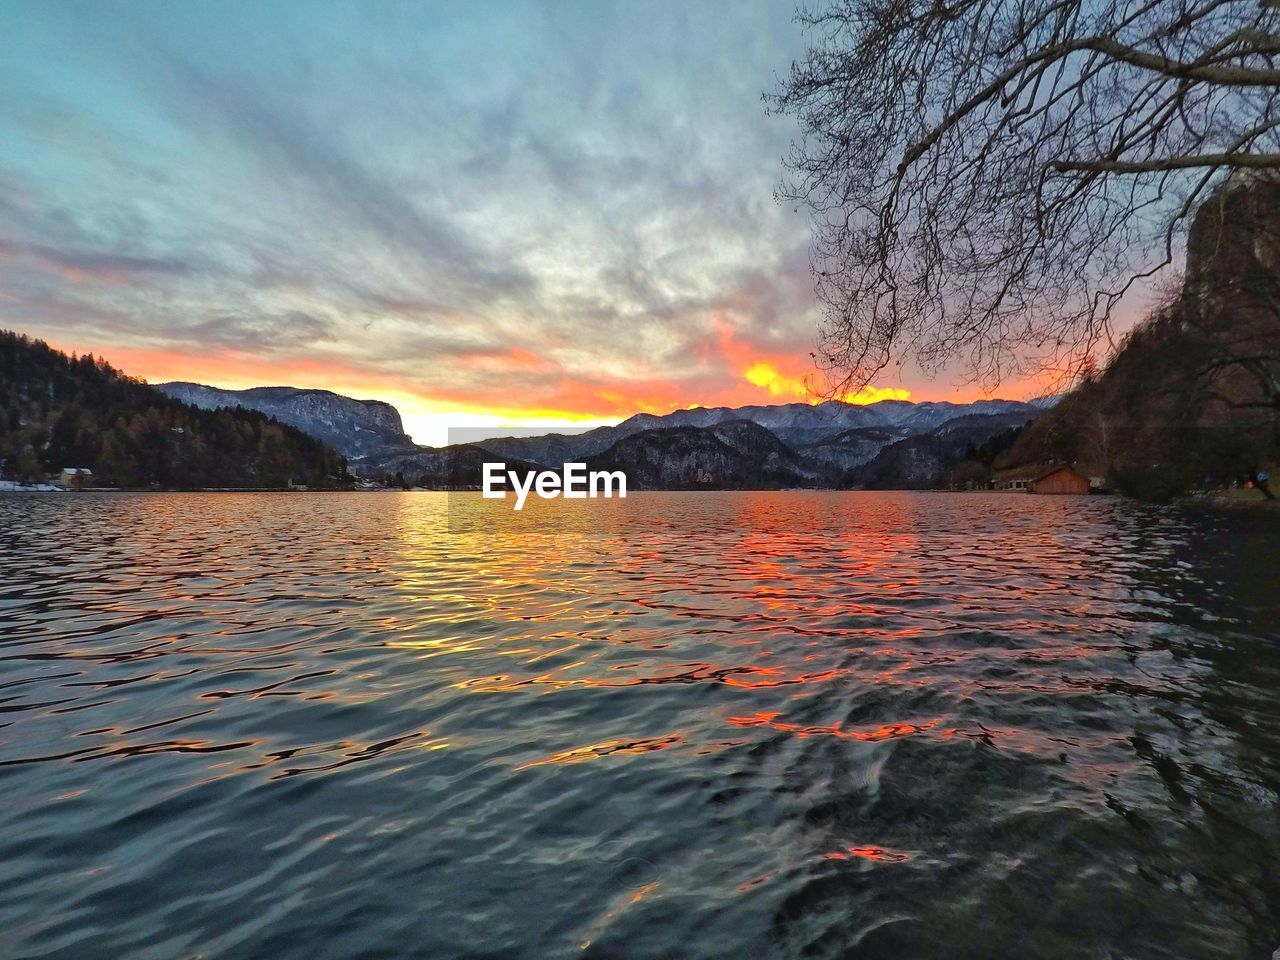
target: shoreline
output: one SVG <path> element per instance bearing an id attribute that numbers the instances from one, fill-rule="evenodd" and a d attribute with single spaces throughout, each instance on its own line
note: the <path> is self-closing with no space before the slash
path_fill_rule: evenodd
<path id="1" fill-rule="evenodd" d="M 428 488 L 388 488 L 366 489 L 344 488 L 304 489 L 277 487 L 119 488 L 106 487 L 75 490 L 47 484 L 19 486 L 6 482 L 6 486 L 0 486 L 0 496 L 72 495 L 89 494 L 201 494 L 216 493 L 239 494 L 318 494 L 479 493 L 475 490 L 455 490 Z M 955 490 L 943 488 L 814 488 L 742 488 L 709 490 L 667 489 L 631 491 L 631 495 L 662 493 L 770 493 L 805 494 L 853 493 L 864 494 L 897 493 L 1005 496 L 1019 495 L 1039 499 L 1118 499 L 1141 503 L 1145 502 L 1116 493 L 1064 494 L 1034 494 L 1024 491 L 994 490 Z M 1274 512 L 1280 510 L 1280 501 L 1208 494 L 1179 497 L 1165 503 L 1172 506 L 1217 510 Z"/>

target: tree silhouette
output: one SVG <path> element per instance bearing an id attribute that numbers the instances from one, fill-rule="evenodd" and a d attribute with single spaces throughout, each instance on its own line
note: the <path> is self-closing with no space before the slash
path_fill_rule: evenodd
<path id="1" fill-rule="evenodd" d="M 973 379 L 987 386 L 1029 368 L 1057 367 L 1067 375 L 1109 335 L 1112 311 L 1133 283 L 1170 263 L 1192 212 L 1228 177 L 1269 177 L 1280 169 L 1280 4 L 1255 0 L 835 0 L 818 11 L 797 16 L 813 37 L 811 48 L 767 100 L 773 110 L 795 115 L 802 131 L 789 156 L 780 196 L 809 208 L 814 222 L 813 271 L 826 314 L 817 358 L 833 394 L 855 389 L 893 363 L 912 356 L 928 371 L 961 359 Z"/>

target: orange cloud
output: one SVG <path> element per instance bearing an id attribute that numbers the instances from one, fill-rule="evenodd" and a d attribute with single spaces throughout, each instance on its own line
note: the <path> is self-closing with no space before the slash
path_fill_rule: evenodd
<path id="1" fill-rule="evenodd" d="M 789 355 L 763 352 L 738 337 L 734 323 L 728 315 L 720 311 L 712 318 L 717 339 L 702 352 L 703 363 L 714 364 L 719 360 L 725 362 L 748 384 L 765 393 L 754 398 L 741 397 L 736 403 L 762 402 L 767 400 L 816 404 L 828 398 L 812 387 L 810 377 L 813 371 L 813 357 L 807 353 Z M 909 400 L 912 392 L 906 388 L 869 386 L 837 397 L 845 402 L 856 404 L 868 404 L 888 399 Z"/>
<path id="2" fill-rule="evenodd" d="M 321 388 L 356 397 L 386 400 L 400 409 L 408 432 L 420 442 L 442 444 L 450 426 L 553 427 L 570 422 L 587 426 L 617 422 L 635 413 L 662 414 L 688 407 L 733 407 L 756 403 L 801 402 L 815 404 L 826 398 L 809 387 L 814 362 L 808 353 L 763 350 L 741 333 L 730 316 L 713 314 L 710 334 L 691 346 L 695 366 L 682 377 L 658 378 L 637 374 L 580 373 L 562 368 L 549 353 L 529 345 L 451 357 L 446 366 L 425 365 L 422 375 L 382 369 L 357 357 L 316 354 L 264 354 L 224 348 L 207 350 L 157 349 L 63 342 L 54 345 L 64 349 L 100 352 L 126 373 L 152 381 L 194 380 L 228 388 L 286 384 L 303 388 Z M 859 404 L 912 399 L 911 388 L 869 386 L 838 397 L 845 402 Z M 926 397 L 965 403 L 988 395 L 978 389 L 927 390 Z M 1015 397 L 1037 395 L 1027 381 L 1005 385 Z"/>
<path id="3" fill-rule="evenodd" d="M 787 396 L 799 398 L 805 398 L 812 393 L 802 378 L 790 377 L 780 373 L 773 364 L 766 361 L 758 361 L 743 370 L 742 374 L 749 383 L 767 390 L 772 397 Z"/>
<path id="4" fill-rule="evenodd" d="M 663 414 L 679 408 L 684 391 L 679 383 L 667 381 L 625 382 L 607 378 L 587 380 L 564 375 L 537 391 L 477 391 L 462 385 L 418 380 L 384 373 L 352 361 L 315 357 L 262 356 L 236 350 L 211 350 L 197 356 L 183 350 L 98 346 L 64 341 L 51 344 L 70 353 L 91 350 L 129 375 L 142 377 L 153 383 L 174 380 L 191 380 L 231 389 L 271 385 L 326 389 L 353 397 L 385 400 L 398 407 L 408 433 L 421 443 L 444 444 L 449 427 L 476 426 L 548 427 L 569 423 L 591 426 L 616 422 L 637 412 Z M 495 373 L 529 371 L 555 372 L 554 364 L 534 353 L 518 348 L 479 359 L 463 358 L 455 368 L 483 368 Z"/>

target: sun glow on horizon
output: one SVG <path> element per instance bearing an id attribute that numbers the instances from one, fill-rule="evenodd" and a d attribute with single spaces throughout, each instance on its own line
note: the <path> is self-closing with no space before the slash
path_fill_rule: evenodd
<path id="1" fill-rule="evenodd" d="M 242 351 L 212 351 L 196 356 L 183 350 L 62 342 L 51 345 L 68 352 L 94 352 L 128 374 L 156 383 L 168 380 L 191 380 L 224 389 L 277 385 L 330 390 L 350 398 L 382 400 L 397 407 L 406 433 L 417 443 L 434 447 L 448 445 L 451 428 L 481 429 L 496 437 L 531 429 L 547 432 L 615 425 L 636 414 L 664 415 L 682 409 L 738 407 L 755 403 L 802 402 L 813 406 L 831 398 L 811 388 L 805 375 L 807 354 L 755 353 L 722 328 L 718 352 L 708 356 L 708 364 L 720 364 L 719 378 L 694 384 L 682 379 L 662 380 L 563 376 L 548 388 L 524 397 L 519 390 L 467 390 L 452 384 L 422 383 L 402 373 L 390 375 L 348 360 L 326 356 L 264 356 Z M 908 387 L 866 387 L 834 396 L 840 401 L 857 405 L 918 399 Z M 965 403 L 988 396 L 978 390 L 945 396 L 950 402 Z M 1022 381 L 1019 393 L 1037 396 L 1029 381 Z M 945 399 L 926 393 L 928 399 Z"/>
<path id="2" fill-rule="evenodd" d="M 813 391 L 803 377 L 789 376 L 780 372 L 774 364 L 766 361 L 759 361 L 742 370 L 743 377 L 753 385 L 765 389 L 774 397 L 788 397 L 812 404 L 816 404 L 828 399 Z M 887 400 L 909 401 L 912 392 L 904 388 L 864 386 L 859 390 L 843 394 L 838 399 L 846 403 L 858 405 L 865 405 Z"/>
<path id="3" fill-rule="evenodd" d="M 440 447 L 450 443 L 450 431 L 459 429 L 492 431 L 489 436 L 498 437 L 510 431 L 536 429 L 552 433 L 568 427 L 590 429 L 595 427 L 616 425 L 620 418 L 605 418 L 552 411 L 532 411 L 528 413 L 516 410 L 496 412 L 482 409 L 441 411 L 408 403 L 398 404 L 406 432 L 419 444 Z"/>
<path id="4" fill-rule="evenodd" d="M 883 388 L 867 385 L 857 391 L 846 393 L 838 398 L 846 403 L 857 405 L 865 405 L 872 404 L 887 400 L 909 401 L 911 397 L 911 391 L 904 388 L 897 388 L 891 387 Z"/>

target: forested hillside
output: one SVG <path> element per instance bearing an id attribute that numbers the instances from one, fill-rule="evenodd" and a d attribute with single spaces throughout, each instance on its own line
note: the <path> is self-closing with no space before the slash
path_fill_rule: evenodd
<path id="1" fill-rule="evenodd" d="M 1198 211 L 1188 239 L 1186 275 L 1182 288 L 1127 337 L 1103 370 L 1089 373 L 1058 405 L 1031 424 L 999 466 L 1056 461 L 1075 463 L 1090 474 L 1106 475 L 1121 492 L 1149 499 L 1167 499 L 1197 488 L 1213 488 L 1239 481 L 1251 482 L 1271 498 L 1267 477 L 1280 459 L 1280 232 L 1280 182 L 1257 179 L 1229 184 Z"/>
<path id="2" fill-rule="evenodd" d="M 96 483 L 132 487 L 284 487 L 292 480 L 312 486 L 334 486 L 346 481 L 346 461 L 319 441 L 262 414 L 242 409 L 202 410 L 166 396 L 141 381 L 122 374 L 100 358 L 68 356 L 34 339 L 0 330 L 0 473 L 21 480 L 36 480 L 70 466 L 91 468 Z"/>

